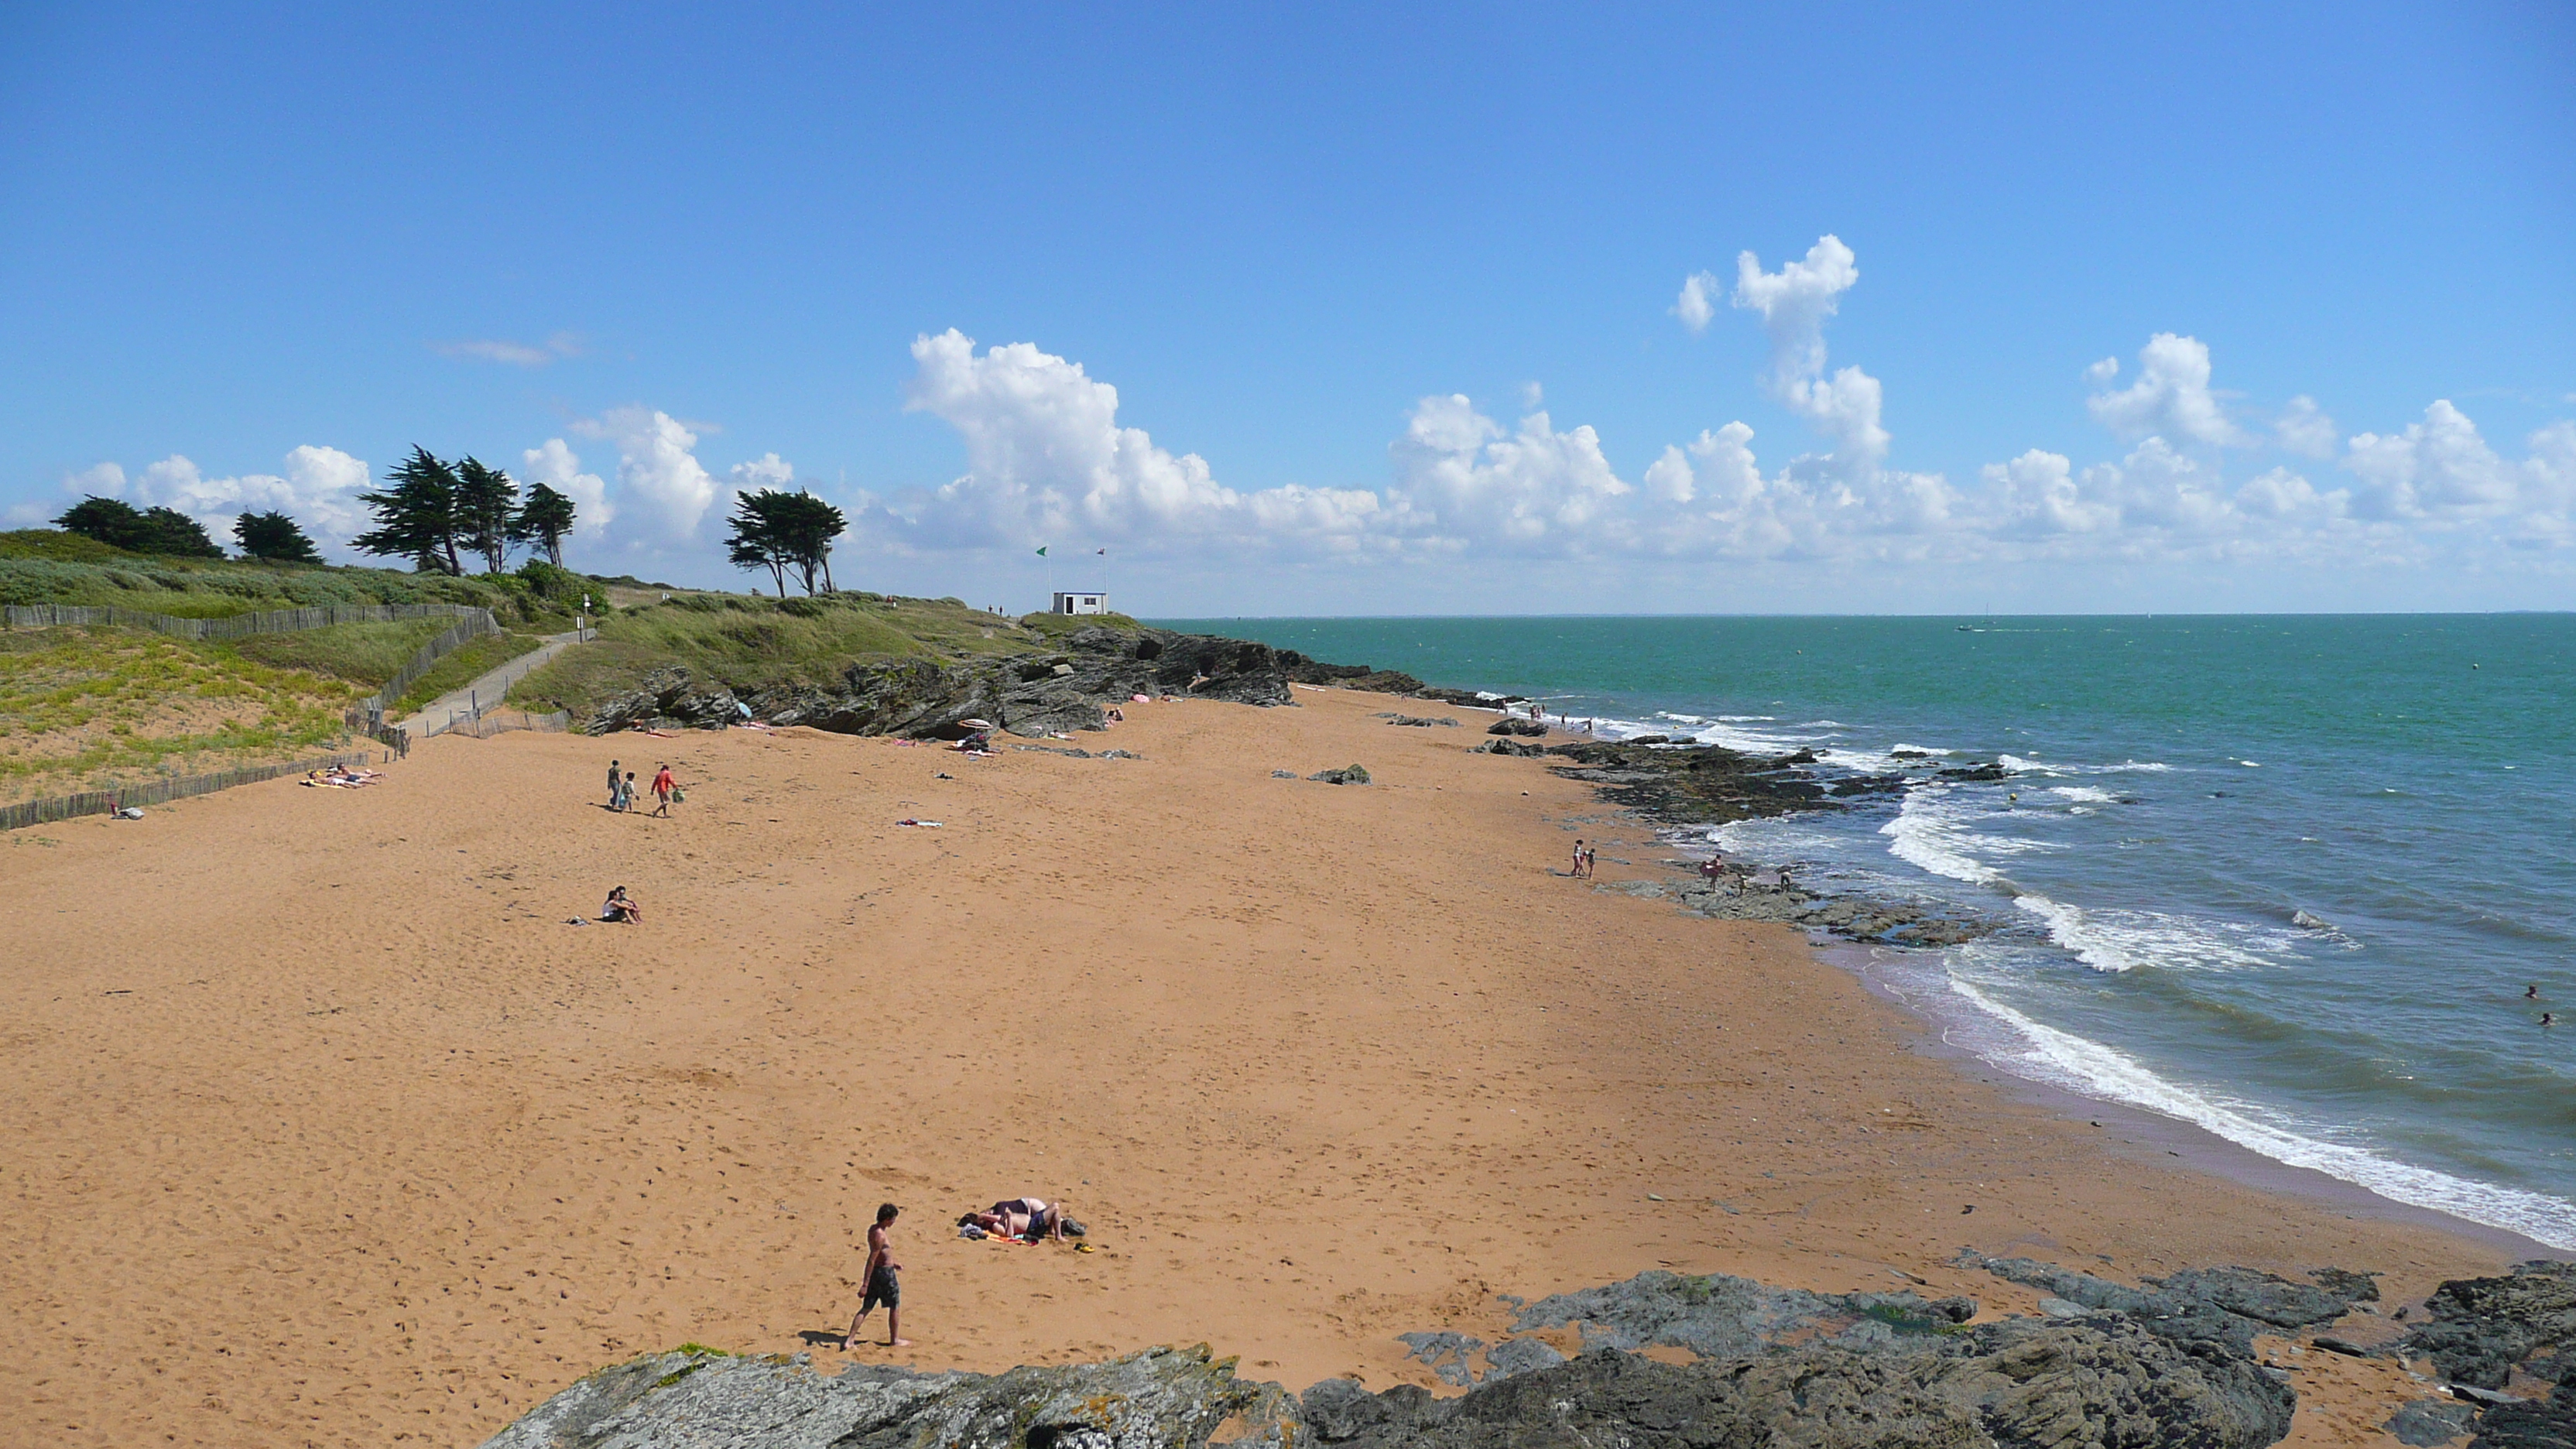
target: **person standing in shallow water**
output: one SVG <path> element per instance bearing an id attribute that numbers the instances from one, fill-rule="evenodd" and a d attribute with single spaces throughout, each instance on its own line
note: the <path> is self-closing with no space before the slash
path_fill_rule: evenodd
<path id="1" fill-rule="evenodd" d="M 899 1273 L 902 1266 L 893 1260 L 889 1230 L 900 1209 L 890 1202 L 881 1204 L 867 1236 L 870 1251 L 864 1272 L 863 1303 L 841 1344 L 845 1353 L 853 1347 L 865 1318 L 881 1302 L 888 1311 L 888 1336 L 885 1347 L 909 1347 L 912 1341 L 899 1337 Z"/>

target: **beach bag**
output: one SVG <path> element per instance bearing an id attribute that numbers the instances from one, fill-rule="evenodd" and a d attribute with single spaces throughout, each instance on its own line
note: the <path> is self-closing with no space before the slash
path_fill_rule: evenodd
<path id="1" fill-rule="evenodd" d="M 681 803 L 685 801 L 685 791 L 675 787 L 670 794 L 670 798 L 673 803 Z"/>
<path id="2" fill-rule="evenodd" d="M 1087 1231 L 1083 1224 L 1066 1217 L 1061 1224 L 1063 1233 L 1069 1237 L 1081 1238 L 1087 1236 Z"/>

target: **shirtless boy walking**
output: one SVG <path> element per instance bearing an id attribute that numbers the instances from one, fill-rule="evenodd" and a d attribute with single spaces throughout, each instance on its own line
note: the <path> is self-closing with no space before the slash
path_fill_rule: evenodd
<path id="1" fill-rule="evenodd" d="M 912 1341 L 899 1337 L 899 1272 L 902 1266 L 893 1259 L 888 1230 L 900 1211 L 895 1204 L 885 1203 L 878 1208 L 875 1222 L 866 1234 L 870 1250 L 865 1270 L 863 1303 L 841 1345 L 844 1352 L 852 1348 L 866 1316 L 881 1302 L 888 1311 L 888 1347 L 910 1346 Z"/>

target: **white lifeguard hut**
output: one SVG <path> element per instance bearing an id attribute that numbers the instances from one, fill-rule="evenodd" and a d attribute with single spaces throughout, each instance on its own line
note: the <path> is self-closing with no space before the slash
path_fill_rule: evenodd
<path id="1" fill-rule="evenodd" d="M 1052 594 L 1053 600 L 1051 612 L 1064 615 L 1106 614 L 1105 591 L 1057 591 Z"/>

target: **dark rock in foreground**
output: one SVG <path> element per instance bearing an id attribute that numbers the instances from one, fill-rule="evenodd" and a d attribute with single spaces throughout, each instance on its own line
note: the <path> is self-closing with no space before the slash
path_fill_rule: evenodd
<path id="1" fill-rule="evenodd" d="M 559 1394 L 490 1441 L 486 1449 L 802 1449 L 806 1446 L 895 1449 L 1201 1449 L 1222 1427 L 1226 1444 L 1350 1446 L 1354 1449 L 1464 1449 L 1484 1445 L 1720 1449 L 1805 1445 L 1860 1449 L 1989 1449 L 2040 1444 L 2255 1449 L 2288 1432 L 2294 1394 L 2223 1340 L 2178 1341 L 2110 1311 L 2070 1323 L 2024 1318 L 1967 1326 L 1974 1303 L 1901 1294 L 1830 1295 L 1780 1290 L 1739 1278 L 1648 1273 L 1626 1283 L 1529 1305 L 1515 1331 L 1578 1324 L 1590 1350 L 1568 1362 L 1536 1338 L 1514 1338 L 1485 1352 L 1485 1381 L 1462 1397 L 1441 1400 L 1410 1384 L 1376 1394 L 1347 1379 L 1321 1382 L 1296 1399 L 1274 1384 L 1243 1381 L 1205 1349 L 1157 1349 L 1105 1364 L 1018 1368 L 1002 1375 L 926 1374 L 864 1364 L 827 1377 L 802 1357 L 737 1358 L 692 1351 L 654 1355 L 599 1372 Z M 1462 1363 L 1479 1341 L 1446 1332 L 1405 1336 L 1425 1362 Z M 1691 1347 L 1701 1360 L 1677 1366 L 1630 1354 L 1618 1345 Z"/>
<path id="2" fill-rule="evenodd" d="M 2447 1380 L 2492 1389 L 2504 1387 L 2516 1366 L 2538 1379 L 2563 1385 L 2576 1383 L 2576 1263 L 2541 1260 L 2519 1264 L 2505 1276 L 2446 1281 L 2427 1300 L 2431 1320 L 2412 1330 L 2404 1343 L 2408 1354 L 2430 1358 Z"/>
<path id="3" fill-rule="evenodd" d="M 831 1377 L 812 1369 L 805 1357 L 744 1357 L 681 1351 L 648 1356 L 595 1373 L 550 1399 L 488 1441 L 484 1449 L 639 1449 L 683 1445 L 696 1449 L 913 1449 L 1108 1449 L 1112 1446 L 1201 1446 L 1230 1416 L 1269 1425 L 1293 1422 L 1293 1402 L 1276 1385 L 1239 1381 L 1203 1347 L 1188 1352 L 1160 1348 L 1099 1365 L 1017 1368 L 1001 1375 L 925 1374 L 888 1366 L 854 1365 Z M 1283 1444 L 1274 1433 L 1248 1443 Z"/>
<path id="4" fill-rule="evenodd" d="M 2137 1288 L 2030 1259 L 1982 1259 L 1969 1255 L 1961 1266 L 1982 1267 L 1999 1277 L 2039 1289 L 2082 1308 L 2123 1314 L 2157 1335 L 2187 1343 L 2218 1342 L 2239 1354 L 2247 1353 L 2256 1334 L 2280 1332 L 2330 1322 L 2349 1312 L 2352 1302 L 2377 1295 L 2371 1277 L 2330 1268 L 2316 1271 L 2317 1287 L 2237 1267 L 2187 1270 Z"/>

